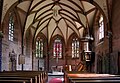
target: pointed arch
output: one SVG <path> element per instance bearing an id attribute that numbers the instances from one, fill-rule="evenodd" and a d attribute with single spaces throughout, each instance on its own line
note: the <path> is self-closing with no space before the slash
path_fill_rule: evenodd
<path id="1" fill-rule="evenodd" d="M 73 34 L 71 34 L 71 36 L 70 36 L 68 41 L 70 41 L 68 42 L 68 47 L 69 47 L 69 53 L 71 53 L 69 54 L 72 58 L 79 58 L 79 55 L 80 55 L 80 38 L 77 36 L 77 34 L 74 33 Z M 70 54 L 71 54 L 71 55 Z"/>
<path id="2" fill-rule="evenodd" d="M 35 55 L 34 53 L 35 57 L 39 58 L 43 58 L 47 56 L 47 41 L 46 36 L 42 33 L 40 32 L 36 37 L 34 41 L 33 48 Z"/>
<path id="3" fill-rule="evenodd" d="M 51 45 L 49 46 L 53 49 L 50 50 L 50 52 L 52 52 L 53 58 L 58 58 L 56 57 L 61 58 L 65 57 L 64 56 L 64 51 L 65 45 L 64 38 L 60 35 L 56 34 L 58 35 L 53 36 L 50 42 Z M 52 50 L 52 51 L 51 51 L 51 50 Z"/>

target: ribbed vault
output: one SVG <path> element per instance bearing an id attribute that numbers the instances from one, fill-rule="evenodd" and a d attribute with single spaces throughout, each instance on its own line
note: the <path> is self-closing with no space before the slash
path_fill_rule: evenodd
<path id="1" fill-rule="evenodd" d="M 96 7 L 88 2 L 84 1 L 76 0 L 34 0 L 31 5 L 30 8 L 29 14 L 27 19 L 25 27 L 25 31 L 29 28 L 35 29 L 34 30 L 33 34 L 35 38 L 37 36 L 39 32 L 43 33 L 48 39 L 48 42 L 54 36 L 58 34 L 59 35 L 60 35 L 64 38 L 65 42 L 67 41 L 69 37 L 72 33 L 76 33 L 80 38 L 83 36 L 83 32 L 85 28 L 89 28 L 92 27 L 92 21 L 94 17 L 96 9 Z"/>
<path id="2" fill-rule="evenodd" d="M 18 11 L 19 16 L 21 21 L 21 25 L 23 29 L 22 28 L 24 35 L 24 39 L 27 32 L 27 30 L 31 30 L 31 32 L 34 40 L 36 38 L 39 33 L 43 33 L 46 37 L 48 39 L 48 43 L 49 43 L 51 38 L 56 35 L 59 35 L 63 37 L 66 43 L 71 34 L 75 33 L 76 34 L 77 34 L 79 38 L 82 38 L 83 36 L 83 32 L 86 30 L 90 30 L 88 29 L 92 28 L 95 14 L 98 9 L 99 8 L 103 9 L 103 5 L 104 7 L 106 4 L 105 0 L 14 0 L 10 0 L 7 2 L 8 0 L 4 0 L 4 4 L 3 9 L 5 9 L 5 5 L 8 3 L 9 8 L 11 4 L 17 4 L 16 7 Z M 97 7 L 94 5 L 93 6 L 93 1 L 96 5 L 97 4 L 101 6 Z M 3 12 L 3 16 L 4 18 L 4 14 Z"/>

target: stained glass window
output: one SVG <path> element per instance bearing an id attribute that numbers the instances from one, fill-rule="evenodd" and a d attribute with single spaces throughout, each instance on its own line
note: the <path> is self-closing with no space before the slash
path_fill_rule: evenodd
<path id="1" fill-rule="evenodd" d="M 11 12 L 9 20 L 9 40 L 12 41 L 13 41 L 14 37 L 14 17 Z"/>
<path id="2" fill-rule="evenodd" d="M 104 37 L 104 26 L 103 17 L 102 14 L 99 20 L 99 40 L 101 41 Z"/>
<path id="3" fill-rule="evenodd" d="M 36 41 L 36 57 L 39 58 L 43 58 L 43 41 L 44 40 L 40 39 Z"/>
<path id="4" fill-rule="evenodd" d="M 54 40 L 53 50 L 53 54 L 54 58 L 62 58 L 62 43 L 61 39 L 57 38 Z"/>
<path id="5" fill-rule="evenodd" d="M 72 43 L 72 58 L 79 58 L 79 42 L 78 38 L 73 38 Z"/>

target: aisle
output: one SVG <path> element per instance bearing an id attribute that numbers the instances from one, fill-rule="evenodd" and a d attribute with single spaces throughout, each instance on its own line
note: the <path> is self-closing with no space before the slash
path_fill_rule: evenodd
<path id="1" fill-rule="evenodd" d="M 63 76 L 64 78 L 64 73 L 54 72 L 56 73 L 48 73 L 48 82 L 46 83 L 64 83 L 64 79 Z"/>

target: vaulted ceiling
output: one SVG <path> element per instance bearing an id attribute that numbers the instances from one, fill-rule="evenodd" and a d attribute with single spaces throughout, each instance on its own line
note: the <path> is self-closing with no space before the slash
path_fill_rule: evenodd
<path id="1" fill-rule="evenodd" d="M 87 30 L 93 27 L 93 23 L 95 16 L 96 12 L 98 9 L 99 8 L 103 9 L 103 13 L 104 11 L 105 13 L 104 8 L 106 5 L 106 0 L 4 0 L 3 13 L 2 17 L 4 20 L 5 13 L 14 3 L 14 5 L 16 4 L 17 9 L 21 22 L 21 26 L 23 27 L 24 33 L 24 38 L 27 31 L 27 30 L 31 30 L 31 31 L 33 38 L 37 38 L 36 37 L 40 32 L 44 34 L 48 40 L 49 41 L 53 36 L 58 35 L 62 36 L 64 39 L 66 43 L 67 41 L 70 36 L 70 35 L 74 33 L 78 35 L 79 38 L 82 38 L 84 30 Z"/>

